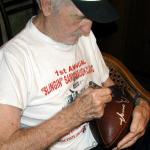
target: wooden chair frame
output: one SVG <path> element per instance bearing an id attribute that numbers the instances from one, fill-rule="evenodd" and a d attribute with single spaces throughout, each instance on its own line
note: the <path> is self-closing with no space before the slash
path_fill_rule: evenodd
<path id="1" fill-rule="evenodd" d="M 110 70 L 110 76 L 111 78 L 115 83 L 116 84 L 122 88 L 126 89 L 126 91 L 133 97 L 131 98 L 135 98 L 138 94 L 139 95 L 143 98 L 146 99 L 150 104 L 150 92 L 145 89 L 144 88 L 136 79 L 134 76 L 121 61 L 111 55 L 106 53 L 102 53 L 105 61 L 108 66 Z"/>
<path id="2" fill-rule="evenodd" d="M 118 59 L 111 55 L 107 53 L 102 52 L 103 57 L 106 64 L 109 68 L 110 72 L 110 77 L 115 83 L 117 85 L 123 90 L 124 90 L 134 99 L 138 96 L 142 97 L 150 103 L 150 92 L 143 88 L 143 86 L 138 82 L 134 76 L 122 62 Z M 146 136 L 147 138 L 147 134 L 145 134 L 140 140 L 140 141 L 138 141 L 132 146 L 125 149 L 126 150 L 136 150 L 135 148 L 138 146 L 139 142 L 141 142 L 142 140 L 142 144 L 146 144 L 143 142 L 145 138 Z M 149 131 L 148 129 L 147 132 Z M 109 150 L 111 149 L 106 149 Z M 149 125 L 148 126 L 149 128 Z"/>

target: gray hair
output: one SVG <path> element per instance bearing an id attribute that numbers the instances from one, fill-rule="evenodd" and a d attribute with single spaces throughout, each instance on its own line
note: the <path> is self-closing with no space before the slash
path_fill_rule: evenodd
<path id="1" fill-rule="evenodd" d="M 60 8 L 61 5 L 62 7 L 62 4 L 71 4 L 71 0 L 51 0 L 52 4 L 52 7 L 56 10 L 58 11 Z M 41 7 L 40 0 L 36 0 L 36 1 L 38 5 L 40 9 Z"/>

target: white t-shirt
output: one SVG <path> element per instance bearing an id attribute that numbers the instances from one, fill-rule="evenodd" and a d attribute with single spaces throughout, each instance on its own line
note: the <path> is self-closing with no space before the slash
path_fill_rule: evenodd
<path id="1" fill-rule="evenodd" d="M 27 24 L 24 30 L 23 30 L 16 36 L 2 47 L 1 46 L 0 54 L 1 58 L 0 65 L 0 103 L 15 106 L 22 109 L 22 114 L 21 121 L 22 127 L 32 127 L 37 125 L 52 117 L 54 115 L 75 100 L 78 95 L 88 87 L 89 81 L 93 81 L 99 85 L 107 79 L 109 75 L 109 71 L 103 60 L 102 56 L 96 43 L 95 37 L 91 31 L 90 36 L 86 37 L 82 36 L 79 40 L 77 44 L 73 45 L 67 45 L 54 41 L 39 31 L 33 24 L 31 19 Z M 87 150 L 91 148 L 96 146 L 97 144 L 91 133 L 88 122 L 73 130 L 50 148 L 50 150 Z"/>

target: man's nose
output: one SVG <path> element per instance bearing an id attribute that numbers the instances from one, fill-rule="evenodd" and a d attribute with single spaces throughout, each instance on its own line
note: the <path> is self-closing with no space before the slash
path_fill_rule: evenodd
<path id="1" fill-rule="evenodd" d="M 80 30 L 83 35 L 88 36 L 91 30 L 92 25 L 92 21 L 88 19 L 84 19 L 81 23 L 80 26 Z"/>

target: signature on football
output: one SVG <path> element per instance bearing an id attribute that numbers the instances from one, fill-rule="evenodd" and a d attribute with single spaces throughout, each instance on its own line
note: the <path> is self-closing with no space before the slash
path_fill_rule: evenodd
<path id="1" fill-rule="evenodd" d="M 120 121 L 120 125 L 124 125 L 122 124 L 127 122 L 126 121 L 124 117 L 125 109 L 125 104 L 122 104 L 122 112 L 121 113 L 117 112 L 116 113 L 119 117 Z"/>

